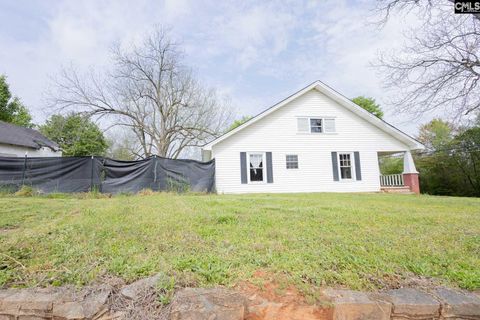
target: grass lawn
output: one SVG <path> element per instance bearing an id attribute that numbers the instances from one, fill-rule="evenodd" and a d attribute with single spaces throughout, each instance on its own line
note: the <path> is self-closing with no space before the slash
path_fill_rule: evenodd
<path id="1" fill-rule="evenodd" d="M 466 198 L 373 194 L 208 195 L 161 193 L 141 196 L 117 196 L 110 198 L 96 198 L 92 196 L 0 197 L 0 286 L 41 286 L 69 284 L 83 285 L 108 276 L 115 276 L 130 281 L 158 272 L 184 277 L 200 286 L 222 284 L 229 285 L 251 279 L 256 270 L 279 276 L 303 289 L 325 286 L 370 289 L 387 286 L 394 280 L 417 276 L 435 277 L 445 284 L 474 290 L 480 288 L 480 199 Z"/>

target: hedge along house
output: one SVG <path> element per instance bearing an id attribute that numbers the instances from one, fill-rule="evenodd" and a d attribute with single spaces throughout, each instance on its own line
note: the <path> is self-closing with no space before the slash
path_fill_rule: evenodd
<path id="1" fill-rule="evenodd" d="M 423 145 L 408 135 L 384 121 L 376 117 L 320 81 L 317 81 L 288 97 L 240 126 L 205 145 L 202 150 L 202 156 L 205 161 L 214 158 L 216 163 L 216 189 L 218 193 L 345 192 L 377 192 L 382 189 L 405 190 L 419 193 L 418 175 L 410 151 L 424 149 Z M 404 153 L 404 174 L 388 176 L 380 176 L 378 156 L 396 153 Z"/>

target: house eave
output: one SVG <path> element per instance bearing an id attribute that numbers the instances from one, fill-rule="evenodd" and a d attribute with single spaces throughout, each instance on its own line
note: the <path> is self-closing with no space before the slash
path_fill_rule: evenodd
<path id="1" fill-rule="evenodd" d="M 19 147 L 33 150 L 37 150 L 41 148 L 42 147 L 34 147 L 30 145 L 16 144 L 5 142 L 1 142 L 0 140 L 0 145 L 11 146 L 15 147 Z"/>

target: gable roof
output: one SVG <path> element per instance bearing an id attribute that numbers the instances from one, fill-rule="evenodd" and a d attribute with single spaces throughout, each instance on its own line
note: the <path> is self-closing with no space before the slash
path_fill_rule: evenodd
<path id="1" fill-rule="evenodd" d="M 42 147 L 48 147 L 54 151 L 58 151 L 60 149 L 58 145 L 44 136 L 39 132 L 33 129 L 23 127 L 0 121 L 0 144 L 6 144 L 25 147 L 36 149 L 40 149 Z"/>
<path id="2" fill-rule="evenodd" d="M 322 82 L 318 80 L 293 94 L 269 108 L 265 110 L 236 128 L 216 138 L 203 146 L 203 150 L 211 150 L 212 146 L 226 139 L 256 122 L 272 113 L 313 89 L 317 90 L 365 120 L 404 143 L 412 150 L 418 150 L 426 148 L 421 143 L 409 135 L 383 120 L 377 117 L 356 104 L 349 99 Z"/>

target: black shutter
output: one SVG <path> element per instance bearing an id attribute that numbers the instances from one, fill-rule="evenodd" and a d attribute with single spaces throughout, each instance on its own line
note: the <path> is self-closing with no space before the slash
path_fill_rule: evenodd
<path id="1" fill-rule="evenodd" d="M 266 152 L 266 160 L 267 178 L 267 183 L 273 183 L 273 175 L 272 158 L 272 152 Z"/>
<path id="2" fill-rule="evenodd" d="M 361 173 L 360 157 L 359 152 L 354 152 L 355 164 L 356 180 L 358 180 L 358 181 L 362 180 Z"/>
<path id="3" fill-rule="evenodd" d="M 240 159 L 241 177 L 241 183 L 243 184 L 247 184 L 247 165 L 246 152 L 240 152 Z"/>
<path id="4" fill-rule="evenodd" d="M 337 156 L 337 152 L 331 152 L 332 163 L 333 179 L 335 181 L 339 181 L 338 164 Z"/>

